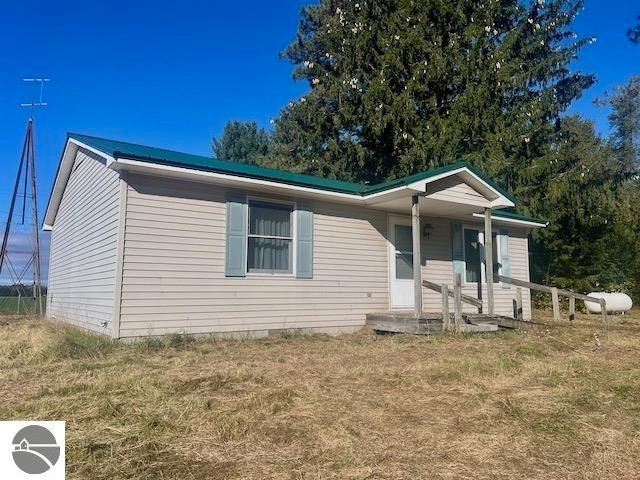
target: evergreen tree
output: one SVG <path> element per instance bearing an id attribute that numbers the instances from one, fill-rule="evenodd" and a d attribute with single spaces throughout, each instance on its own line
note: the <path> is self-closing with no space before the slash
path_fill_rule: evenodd
<path id="1" fill-rule="evenodd" d="M 525 4 L 518 0 L 419 0 L 322 0 L 303 9 L 297 39 L 281 54 L 295 64 L 294 78 L 309 82 L 310 92 L 283 108 L 271 135 L 254 124 L 228 123 L 221 138 L 213 141 L 216 157 L 354 181 L 379 182 L 465 159 L 507 186 L 518 199 L 519 211 L 549 219 L 549 227 L 533 232 L 533 279 L 586 292 L 595 289 L 640 289 L 640 197 L 637 180 L 640 82 L 637 78 L 605 100 L 612 108 L 613 139 L 608 142 L 596 134 L 592 123 L 576 116 L 563 119 L 562 112 L 594 82 L 593 76 L 569 71 L 569 64 L 589 39 L 578 39 L 569 26 L 583 3 L 579 0 L 539 0 Z"/>
<path id="2" fill-rule="evenodd" d="M 620 182 L 620 170 L 608 142 L 596 135 L 593 123 L 576 116 L 562 119 L 559 130 L 548 154 L 548 160 L 539 175 L 540 182 L 529 186 L 531 194 L 537 198 L 537 214 L 549 220 L 548 227 L 534 231 L 534 243 L 535 261 L 532 265 L 532 275 L 535 280 L 584 291 L 605 288 L 623 283 L 625 274 L 620 270 L 617 256 L 612 254 L 610 242 L 618 209 Z"/>
<path id="3" fill-rule="evenodd" d="M 222 136 L 218 139 L 214 138 L 212 147 L 216 158 L 220 159 L 252 164 L 257 163 L 259 158 L 267 153 L 269 141 L 269 134 L 266 130 L 259 128 L 255 122 L 251 122 L 245 123 L 237 121 L 231 121 L 226 124 Z"/>
<path id="4" fill-rule="evenodd" d="M 636 302 L 640 300 L 640 182 L 637 177 L 626 182 L 621 186 L 618 199 L 615 222 L 612 233 L 608 238 L 609 255 L 616 259 L 616 263 L 623 280 L 620 284 L 614 285 L 614 289 L 625 291 L 635 296 Z"/>
<path id="5" fill-rule="evenodd" d="M 612 140 L 619 160 L 627 173 L 636 173 L 640 167 L 640 74 L 630 78 L 627 84 L 619 88 L 615 92 L 599 102 L 612 108 L 608 118 L 613 130 Z"/>
<path id="6" fill-rule="evenodd" d="M 633 76 L 628 83 L 606 98 L 603 103 L 611 107 L 609 121 L 612 128 L 611 143 L 620 170 L 622 185 L 619 192 L 614 231 L 609 240 L 610 256 L 616 259 L 619 270 L 623 274 L 625 281 L 621 288 L 635 294 L 636 298 L 640 297 L 640 137 L 640 76 Z"/>
<path id="7" fill-rule="evenodd" d="M 308 82 L 311 90 L 303 97 L 284 108 L 277 122 L 268 160 L 272 166 L 348 180 L 375 182 L 406 175 L 465 158 L 516 192 L 532 180 L 545 158 L 556 118 L 582 91 L 593 83 L 593 76 L 569 72 L 568 64 L 590 39 L 577 39 L 568 27 L 583 2 L 571 0 L 541 0 L 525 5 L 517 0 L 455 0 L 447 3 L 440 0 L 321 0 L 318 4 L 303 8 L 297 39 L 281 54 L 296 65 L 294 78 Z"/>

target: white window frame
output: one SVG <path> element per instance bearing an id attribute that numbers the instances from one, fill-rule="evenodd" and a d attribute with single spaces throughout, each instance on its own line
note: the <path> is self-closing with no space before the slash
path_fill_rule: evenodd
<path id="1" fill-rule="evenodd" d="M 296 274 L 297 256 L 297 206 L 296 202 L 256 196 L 247 196 L 247 218 L 245 244 L 247 249 L 245 267 L 245 275 L 249 277 L 251 276 L 262 277 L 282 277 L 295 278 Z M 249 238 L 274 238 L 278 239 L 291 240 L 292 244 L 291 249 L 291 272 L 250 272 L 248 264 L 249 262 Z M 286 205 L 291 207 L 291 237 L 277 237 L 261 235 L 254 235 L 250 234 L 250 226 L 251 202 L 260 202 L 264 203 Z"/>
<path id="2" fill-rule="evenodd" d="M 467 275 L 466 255 L 465 234 L 465 230 L 473 230 L 478 231 L 478 241 L 481 246 L 483 251 L 485 251 L 485 245 L 484 230 L 482 226 L 466 225 L 462 225 L 462 241 L 464 266 L 463 277 L 463 283 L 467 285 L 477 285 L 478 282 L 468 282 L 466 277 Z M 502 276 L 502 249 L 499 229 L 493 227 L 491 232 L 496 234 L 496 248 L 497 258 L 494 258 L 493 261 L 499 263 L 498 274 Z M 481 275 L 480 282 L 484 284 L 486 283 L 486 256 L 481 253 L 480 258 L 480 265 Z M 493 285 L 500 285 L 503 283 L 494 281 Z"/>

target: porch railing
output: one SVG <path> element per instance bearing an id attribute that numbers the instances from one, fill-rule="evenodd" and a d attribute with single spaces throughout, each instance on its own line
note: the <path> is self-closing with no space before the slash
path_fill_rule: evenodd
<path id="1" fill-rule="evenodd" d="M 569 320 L 575 320 L 575 299 L 599 304 L 601 308 L 601 316 L 603 324 L 608 325 L 608 318 L 606 308 L 606 300 L 566 290 L 525 281 L 497 274 L 498 281 L 519 287 L 516 293 L 516 304 L 514 318 L 522 319 L 522 288 L 550 293 L 552 298 L 553 312 L 554 321 L 561 321 L 559 296 L 568 297 L 569 303 Z M 448 284 L 439 284 L 426 280 L 422 281 L 422 286 L 442 294 L 442 306 L 443 328 L 447 330 L 453 327 L 457 332 L 462 324 L 462 303 L 468 303 L 478 308 L 481 314 L 483 305 L 481 300 L 462 293 L 461 274 L 456 274 L 452 292 Z M 454 298 L 454 322 L 452 326 L 451 322 L 449 304 L 449 297 Z"/>
<path id="2" fill-rule="evenodd" d="M 575 316 L 575 299 L 595 303 L 601 305 L 601 315 L 603 324 L 608 325 L 608 318 L 606 308 L 606 300 L 578 293 L 525 281 L 501 275 L 496 276 L 499 281 L 505 283 L 534 290 L 540 291 L 551 294 L 553 310 L 554 321 L 561 321 L 559 296 L 564 296 L 569 298 L 569 320 L 573 320 Z"/>
<path id="3" fill-rule="evenodd" d="M 452 329 L 449 307 L 449 298 L 453 296 L 454 302 L 454 320 L 453 327 L 457 332 L 462 324 L 462 303 L 468 303 L 478 308 L 480 313 L 482 309 L 482 301 L 473 297 L 462 293 L 462 283 L 460 274 L 456 274 L 452 292 L 447 284 L 439 284 L 426 280 L 422 280 L 422 286 L 442 294 L 442 305 L 443 327 L 445 330 Z"/>

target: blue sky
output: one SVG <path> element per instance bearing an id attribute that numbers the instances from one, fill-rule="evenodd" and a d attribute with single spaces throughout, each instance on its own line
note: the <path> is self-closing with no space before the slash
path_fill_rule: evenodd
<path id="1" fill-rule="evenodd" d="M 292 66 L 277 55 L 294 37 L 301 5 L 309 2 L 300 0 L 260 1 L 130 1 L 112 0 L 108 2 L 21 0 L 3 0 L 0 10 L 0 181 L 0 222 L 4 223 L 28 113 L 16 105 L 30 99 L 30 87 L 21 82 L 22 77 L 45 76 L 51 79 L 44 92 L 49 105 L 35 116 L 41 212 L 46 204 L 66 132 L 73 131 L 137 142 L 200 154 L 209 155 L 212 136 L 220 133 L 225 123 L 230 119 L 254 120 L 265 126 L 289 100 L 302 94 L 307 87 L 291 79 Z M 593 100 L 640 71 L 640 46 L 632 46 L 624 33 L 640 12 L 640 4 L 626 0 L 587 0 L 585 8 L 574 23 L 578 35 L 597 36 L 597 43 L 586 47 L 574 67 L 597 74 L 598 83 L 569 109 L 594 119 L 601 133 L 607 131 L 606 110 L 593 106 Z"/>

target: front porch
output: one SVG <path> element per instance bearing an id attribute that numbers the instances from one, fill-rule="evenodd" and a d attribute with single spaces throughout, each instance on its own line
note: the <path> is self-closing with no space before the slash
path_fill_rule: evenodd
<path id="1" fill-rule="evenodd" d="M 510 221 L 498 213 L 497 209 L 514 206 L 513 199 L 467 167 L 440 177 L 436 176 L 408 183 L 404 188 L 367 201 L 367 207 L 388 211 L 387 239 L 389 247 L 389 312 L 370 314 L 369 319 L 384 323 L 386 331 L 400 331 L 433 332 L 448 328 L 450 311 L 455 325 L 473 330 L 478 329 L 461 325 L 462 301 L 469 305 L 464 314 L 475 313 L 496 314 L 494 290 L 496 285 L 494 276 L 498 273 L 509 274 L 509 238 L 505 226 Z M 505 314 L 504 298 L 499 312 Z M 497 231 L 494 227 L 494 211 L 497 216 Z M 453 306 L 449 309 L 449 296 L 453 301 Z"/>

